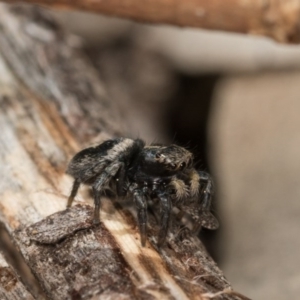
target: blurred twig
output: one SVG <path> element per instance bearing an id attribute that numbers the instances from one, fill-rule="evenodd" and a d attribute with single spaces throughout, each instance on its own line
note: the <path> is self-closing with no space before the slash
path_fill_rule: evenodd
<path id="1" fill-rule="evenodd" d="M 284 43 L 300 43 L 300 0 L 250 0 L 212 0 L 208 1 L 204 0 L 184 0 L 180 1 L 162 0 L 143 1 L 137 0 L 128 1 L 116 0 L 112 1 L 94 0 L 95 1 L 81 0 L 74 1 L 68 0 L 27 0 L 23 2 L 40 4 L 55 8 L 86 10 L 103 14 L 132 19 L 137 21 L 155 23 L 164 23 L 179 26 L 195 27 L 214 30 L 218 30 L 242 33 L 247 33 L 267 36 Z M 1 0 L 12 3 L 21 1 L 15 0 Z"/>

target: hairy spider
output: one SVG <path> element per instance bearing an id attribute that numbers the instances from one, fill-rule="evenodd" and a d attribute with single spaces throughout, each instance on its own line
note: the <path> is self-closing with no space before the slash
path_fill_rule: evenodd
<path id="1" fill-rule="evenodd" d="M 101 192 L 108 187 L 113 188 L 118 196 L 131 196 L 136 207 L 142 247 L 145 245 L 147 233 L 147 200 L 152 199 L 158 199 L 160 203 L 160 230 L 158 236 L 158 245 L 162 246 L 166 238 L 172 206 L 173 205 L 181 210 L 181 217 L 186 211 L 195 223 L 193 231 L 197 231 L 202 227 L 215 230 L 218 226 L 218 222 L 210 212 L 213 189 L 212 179 L 208 173 L 196 170 L 193 166 L 193 155 L 188 150 L 176 145 L 165 146 L 154 144 L 146 146 L 142 139 L 117 138 L 108 140 L 97 146 L 85 149 L 76 154 L 70 162 L 66 172 L 75 178 L 72 190 L 66 206 L 70 207 L 81 183 L 91 185 L 93 190 L 95 207 L 93 220 L 96 224 L 100 222 L 99 216 Z"/>

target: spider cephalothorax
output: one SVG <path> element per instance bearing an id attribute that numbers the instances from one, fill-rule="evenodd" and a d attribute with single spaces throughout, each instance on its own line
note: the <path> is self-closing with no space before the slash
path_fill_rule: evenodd
<path id="1" fill-rule="evenodd" d="M 157 242 L 161 246 L 164 242 L 167 234 L 172 205 L 189 214 L 195 223 L 194 229 L 198 230 L 201 226 L 215 230 L 218 226 L 218 222 L 210 212 L 211 201 L 213 192 L 212 180 L 208 173 L 196 170 L 193 166 L 193 156 L 188 150 L 176 145 L 163 146 L 154 144 L 147 147 L 141 139 L 118 138 L 108 140 L 97 146 L 85 149 L 76 154 L 68 165 L 67 173 L 76 178 L 68 201 L 70 207 L 81 183 L 92 185 L 95 205 L 93 223 L 99 223 L 100 196 L 102 191 L 109 186 L 114 188 L 117 196 L 132 196 L 137 210 L 138 222 L 141 235 L 141 244 L 145 245 L 147 233 L 147 199 L 158 199 L 160 203 L 160 229 Z"/>

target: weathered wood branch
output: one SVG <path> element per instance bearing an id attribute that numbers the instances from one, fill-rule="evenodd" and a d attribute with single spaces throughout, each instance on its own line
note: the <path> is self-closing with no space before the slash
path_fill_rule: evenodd
<path id="1" fill-rule="evenodd" d="M 7 300 L 34 300 L 33 296 L 29 293 L 25 287 L 20 281 L 18 277 L 11 267 L 9 265 L 5 259 L 1 252 L 0 253 L 0 299 Z"/>
<path id="2" fill-rule="evenodd" d="M 78 49 L 74 49 L 69 38 L 46 13 L 34 7 L 0 5 L 0 154 L 0 220 L 7 228 L 35 276 L 50 299 L 102 299 L 106 297 L 117 299 L 247 299 L 234 291 L 217 266 L 209 256 L 200 241 L 188 233 L 181 238 L 177 235 L 180 224 L 173 222 L 166 246 L 161 249 L 156 248 L 157 223 L 154 216 L 149 216 L 149 239 L 146 247 L 142 248 L 132 206 L 127 207 L 105 198 L 101 210 L 101 225 L 94 226 L 90 223 L 92 208 L 84 202 L 92 197 L 82 188 L 76 202 L 81 203 L 65 211 L 66 201 L 72 182 L 64 173 L 69 158 L 84 145 L 115 135 L 121 134 L 125 130 L 119 121 L 116 110 L 96 72 Z"/>
<path id="3" fill-rule="evenodd" d="M 86 10 L 99 13 L 145 22 L 170 24 L 178 26 L 185 26 L 242 33 L 247 33 L 267 36 L 281 42 L 289 42 L 300 43 L 300 0 L 267 0 L 263 1 L 259 0 L 212 0 L 208 1 L 204 0 L 166 0 L 144 1 L 135 0 L 131 1 L 116 0 L 112 1 L 94 0 L 96 1 L 80 0 L 75 1 L 67 0 L 26 0 L 22 2 L 34 3 L 56 8 L 62 8 Z M 5 0 L 8 2 L 20 2 L 17 0 Z"/>

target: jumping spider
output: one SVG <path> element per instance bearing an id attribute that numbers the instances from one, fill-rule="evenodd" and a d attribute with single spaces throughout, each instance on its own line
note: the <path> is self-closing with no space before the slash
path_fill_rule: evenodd
<path id="1" fill-rule="evenodd" d="M 146 146 L 142 139 L 117 138 L 105 141 L 100 145 L 82 150 L 73 157 L 68 166 L 67 173 L 76 178 L 66 206 L 70 207 L 81 183 L 91 185 L 93 190 L 95 204 L 93 222 L 96 224 L 100 222 L 99 216 L 101 192 L 108 187 L 113 188 L 117 196 L 131 196 L 136 207 L 142 247 L 146 244 L 147 230 L 147 200 L 157 198 L 160 203 L 160 230 L 158 236 L 158 245 L 163 246 L 167 234 L 172 205 L 181 210 L 181 214 L 188 213 L 194 222 L 194 232 L 203 227 L 215 230 L 218 226 L 218 222 L 210 212 L 213 189 L 212 179 L 208 173 L 196 170 L 193 166 L 193 155 L 185 149 L 176 145 L 165 146 L 154 144 Z"/>

